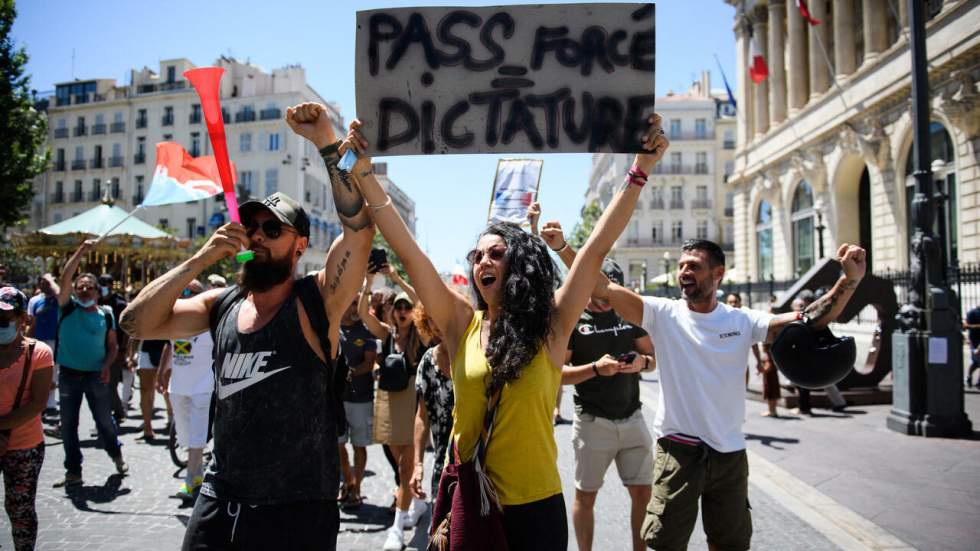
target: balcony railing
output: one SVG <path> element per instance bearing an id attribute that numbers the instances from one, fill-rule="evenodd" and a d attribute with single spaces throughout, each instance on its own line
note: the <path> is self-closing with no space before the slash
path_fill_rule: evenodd
<path id="1" fill-rule="evenodd" d="M 83 198 L 83 192 L 80 190 L 77 190 L 73 191 L 71 196 L 72 202 L 82 202 Z"/>
<path id="2" fill-rule="evenodd" d="M 125 132 L 125 126 L 126 126 L 124 122 L 112 122 L 110 128 L 110 133 L 121 133 Z"/>
<path id="3" fill-rule="evenodd" d="M 684 207 L 684 202 L 681 198 L 681 200 L 672 199 L 669 204 L 670 205 L 670 209 L 683 209 Z"/>
<path id="4" fill-rule="evenodd" d="M 235 114 L 235 123 L 244 122 L 250 122 L 255 121 L 256 115 L 254 111 L 241 111 Z"/>
<path id="5" fill-rule="evenodd" d="M 71 162 L 71 170 L 81 170 L 85 169 L 86 165 L 86 161 L 83 159 L 76 159 Z"/>
<path id="6" fill-rule="evenodd" d="M 174 123 L 174 118 L 172 114 L 170 115 L 164 115 L 162 118 L 161 122 L 162 126 L 172 126 Z"/>
<path id="7" fill-rule="evenodd" d="M 186 88 L 186 81 L 176 81 L 172 82 L 161 83 L 159 86 L 159 90 L 162 91 L 178 90 Z"/>
<path id="8" fill-rule="evenodd" d="M 56 192 L 51 194 L 51 198 L 50 199 L 51 203 L 56 204 L 60 204 L 65 202 L 65 197 L 64 192 Z"/>
<path id="9" fill-rule="evenodd" d="M 87 130 L 85 126 L 76 126 L 74 129 L 74 136 L 76 137 L 85 136 L 87 132 Z"/>
<path id="10" fill-rule="evenodd" d="M 109 167 L 122 167 L 124 159 L 122 156 L 112 156 L 108 158 L 108 163 Z"/>
<path id="11" fill-rule="evenodd" d="M 135 122 L 135 127 L 138 129 L 142 129 L 147 127 L 147 119 L 145 118 L 137 118 Z"/>
<path id="12" fill-rule="evenodd" d="M 652 174 L 666 174 L 670 175 L 693 174 L 698 174 L 694 165 L 672 164 L 659 164 L 653 168 Z"/>
<path id="13" fill-rule="evenodd" d="M 54 138 L 58 139 L 61 138 L 67 138 L 69 134 L 69 132 L 68 128 L 57 128 L 55 129 L 54 130 Z"/>
<path id="14" fill-rule="evenodd" d="M 87 201 L 92 202 L 98 202 L 101 198 L 101 194 L 99 190 L 92 189 L 88 192 L 86 197 Z"/>
<path id="15" fill-rule="evenodd" d="M 706 129 L 703 131 L 688 131 L 668 132 L 667 135 L 669 140 L 674 141 L 702 140 L 714 140 L 714 131 Z"/>
<path id="16" fill-rule="evenodd" d="M 145 162 L 145 154 L 143 153 L 136 153 L 134 156 L 134 163 L 137 164 L 144 164 Z"/>
<path id="17" fill-rule="evenodd" d="M 53 164 L 53 170 L 57 172 L 64 172 L 66 169 L 66 162 L 63 160 L 56 160 Z"/>
<path id="18" fill-rule="evenodd" d="M 708 168 L 707 164 L 699 164 L 695 165 L 695 174 L 708 174 Z"/>
<path id="19" fill-rule="evenodd" d="M 92 125 L 92 135 L 101 135 L 106 134 L 107 126 L 103 123 L 97 123 Z"/>
<path id="20" fill-rule="evenodd" d="M 668 240 L 660 238 L 655 239 L 647 237 L 639 238 L 641 237 L 626 237 L 625 242 L 626 246 L 633 247 L 659 247 L 668 244 Z"/>
<path id="21" fill-rule="evenodd" d="M 655 199 L 650 202 L 650 208 L 656 210 L 662 210 L 665 208 L 665 204 L 663 200 L 661 199 Z"/>
<path id="22" fill-rule="evenodd" d="M 89 164 L 91 169 L 99 169 L 103 168 L 104 164 L 103 160 L 101 157 L 97 157 L 90 160 Z"/>
<path id="23" fill-rule="evenodd" d="M 189 116 L 189 124 L 197 124 L 201 123 L 202 119 L 202 117 L 201 113 L 191 113 Z"/>
<path id="24" fill-rule="evenodd" d="M 260 120 L 274 120 L 278 119 L 282 117 L 282 113 L 280 109 L 276 108 L 268 108 L 260 111 Z"/>
<path id="25" fill-rule="evenodd" d="M 712 201 L 709 199 L 693 199 L 692 202 L 692 209 L 712 209 Z"/>

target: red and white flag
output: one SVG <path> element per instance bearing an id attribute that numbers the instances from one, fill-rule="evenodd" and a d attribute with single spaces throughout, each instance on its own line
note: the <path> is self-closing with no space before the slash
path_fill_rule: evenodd
<path id="1" fill-rule="evenodd" d="M 453 268 L 451 278 L 451 284 L 459 286 L 465 286 L 469 285 L 468 278 L 464 269 L 458 262 Z"/>
<path id="2" fill-rule="evenodd" d="M 803 18 L 812 26 L 820 25 L 821 21 L 813 18 L 808 8 L 806 0 L 796 0 L 796 4 Z"/>
<path id="3" fill-rule="evenodd" d="M 749 74 L 754 83 L 758 84 L 764 81 L 768 76 L 768 69 L 765 58 L 763 57 L 761 48 L 758 43 L 758 37 L 752 32 L 750 42 L 750 55 Z"/>

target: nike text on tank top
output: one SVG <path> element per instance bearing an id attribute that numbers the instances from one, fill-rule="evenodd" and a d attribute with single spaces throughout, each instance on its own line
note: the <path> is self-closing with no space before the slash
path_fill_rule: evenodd
<path id="1" fill-rule="evenodd" d="M 297 297 L 294 292 L 271 321 L 255 333 L 243 334 L 238 331 L 237 322 L 244 296 L 238 298 L 217 323 L 215 368 L 217 401 L 214 423 L 214 451 L 201 491 L 210 497 L 253 505 L 277 504 L 301 501 L 335 499 L 339 482 L 337 441 L 334 414 L 331 407 L 330 370 L 316 355 L 306 341 L 298 318 Z"/>

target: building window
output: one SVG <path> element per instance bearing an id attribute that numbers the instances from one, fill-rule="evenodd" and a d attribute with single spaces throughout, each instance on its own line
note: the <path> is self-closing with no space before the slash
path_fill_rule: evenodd
<path id="1" fill-rule="evenodd" d="M 670 119 L 670 139 L 681 139 L 681 119 Z"/>
<path id="2" fill-rule="evenodd" d="M 244 153 L 251 151 L 252 136 L 250 132 L 246 132 L 239 135 L 239 151 Z"/>
<path id="3" fill-rule="evenodd" d="M 167 218 L 161 218 L 158 223 L 158 227 L 165 229 L 165 230 L 169 228 L 169 222 Z"/>
<path id="4" fill-rule="evenodd" d="M 164 106 L 164 114 L 162 118 L 162 126 L 172 126 L 174 123 L 174 112 L 172 106 Z"/>
<path id="5" fill-rule="evenodd" d="M 113 123 L 122 123 L 123 121 L 123 113 L 118 111 L 113 114 Z"/>
<path id="6" fill-rule="evenodd" d="M 662 221 L 656 221 L 652 223 L 651 235 L 651 239 L 654 244 L 661 244 L 663 237 L 663 228 Z"/>
<path id="7" fill-rule="evenodd" d="M 758 208 L 756 229 L 757 261 L 757 266 L 760 280 L 764 280 L 771 277 L 773 273 L 773 252 L 772 229 L 772 206 L 766 201 L 761 201 Z"/>
<path id="8" fill-rule="evenodd" d="M 695 172 L 698 174 L 708 174 L 708 163 L 707 152 L 696 152 L 696 161 Z"/>
<path id="9" fill-rule="evenodd" d="M 800 181 L 794 194 L 791 214 L 793 241 L 794 272 L 798 277 L 811 268 L 815 262 L 814 237 L 814 216 L 812 187 L 805 181 Z"/>
<path id="10" fill-rule="evenodd" d="M 708 224 L 707 220 L 698 220 L 696 227 L 696 238 L 699 239 L 704 240 L 708 239 Z"/>
<path id="11" fill-rule="evenodd" d="M 651 194 L 652 198 L 650 204 L 650 209 L 664 209 L 663 189 L 659 187 L 653 187 L 651 190 Z"/>
<path id="12" fill-rule="evenodd" d="M 163 141 L 173 141 L 173 134 L 163 134 L 162 139 L 163 137 Z"/>
<path id="13" fill-rule="evenodd" d="M 200 146 L 201 145 L 200 134 L 199 132 L 191 132 L 191 150 L 190 154 L 194 157 L 197 157 L 201 155 L 201 151 Z"/>
<path id="14" fill-rule="evenodd" d="M 133 198 L 133 202 L 134 206 L 141 204 L 144 198 L 144 177 L 141 175 L 135 177 L 135 194 Z"/>
<path id="15" fill-rule="evenodd" d="M 111 180 L 111 194 L 113 199 L 119 199 L 121 194 L 121 190 L 120 181 L 118 177 L 113 177 Z"/>
<path id="16" fill-rule="evenodd" d="M 196 232 L 196 218 L 192 217 L 186 218 L 186 223 L 187 237 L 191 239 L 195 238 Z"/>
<path id="17" fill-rule="evenodd" d="M 81 202 L 83 199 L 83 184 L 81 180 L 74 180 L 74 186 L 72 196 L 72 202 Z"/>
<path id="18" fill-rule="evenodd" d="M 265 192 L 267 196 L 276 193 L 278 190 L 278 169 L 267 169 L 265 176 Z"/>
<path id="19" fill-rule="evenodd" d="M 639 240 L 639 224 L 638 220 L 631 220 L 628 229 L 628 237 L 627 241 L 628 245 L 634 245 L 638 244 Z"/>
<path id="20" fill-rule="evenodd" d="M 699 201 L 706 202 L 708 198 L 707 187 L 706 185 L 700 185 L 696 187 L 696 196 Z"/>
<path id="21" fill-rule="evenodd" d="M 142 128 L 146 128 L 147 124 L 147 109 L 139 109 L 135 123 L 136 128 L 138 129 Z"/>
<path id="22" fill-rule="evenodd" d="M 683 190 L 682 186 L 671 186 L 671 190 L 670 209 L 684 209 L 683 196 Z"/>
<path id="23" fill-rule="evenodd" d="M 67 128 L 67 120 L 64 118 L 58 118 L 56 124 L 56 128 L 60 129 L 64 129 Z"/>
<path id="24" fill-rule="evenodd" d="M 726 149 L 735 149 L 735 138 L 734 131 L 727 128 L 724 132 L 724 140 L 723 147 Z"/>
<path id="25" fill-rule="evenodd" d="M 695 120 L 695 135 L 696 139 L 706 139 L 707 135 L 707 131 L 706 120 L 701 118 Z"/>
<path id="26" fill-rule="evenodd" d="M 173 66 L 168 66 L 167 69 L 167 78 L 166 82 L 169 83 L 173 83 L 175 82 L 176 68 Z"/>
<path id="27" fill-rule="evenodd" d="M 672 221 L 671 236 L 673 243 L 680 243 L 683 239 L 683 220 L 677 220 L 673 222 Z"/>
<path id="28" fill-rule="evenodd" d="M 243 189 L 251 196 L 253 191 L 253 171 L 240 171 L 239 176 L 238 185 Z"/>
<path id="29" fill-rule="evenodd" d="M 270 133 L 268 136 L 268 151 L 278 151 L 280 147 L 280 133 Z"/>
<path id="30" fill-rule="evenodd" d="M 671 168 L 670 173 L 677 174 L 681 173 L 682 161 L 682 152 L 671 152 Z"/>

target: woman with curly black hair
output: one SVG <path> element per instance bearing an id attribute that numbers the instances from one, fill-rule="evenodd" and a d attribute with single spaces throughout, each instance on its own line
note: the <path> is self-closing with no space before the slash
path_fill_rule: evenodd
<path id="1" fill-rule="evenodd" d="M 623 186 L 610 203 L 560 286 L 558 272 L 543 241 L 512 224 L 494 224 L 484 231 L 468 257 L 477 307 L 450 290 L 413 238 L 372 171 L 359 121 L 353 121 L 348 139 L 360 157 L 352 171 L 380 231 L 402 261 L 424 306 L 440 330 L 452 357 L 451 366 L 455 398 L 452 435 L 460 461 L 469 461 L 481 437 L 489 398 L 500 392 L 484 467 L 503 512 L 503 527 L 509 549 L 542 551 L 567 548 L 567 522 L 558 469 L 552 418 L 568 340 L 598 279 L 602 261 L 627 224 L 646 178 L 669 145 L 660 128 L 660 116 L 653 116 L 642 146 L 650 153 L 638 154 Z"/>

